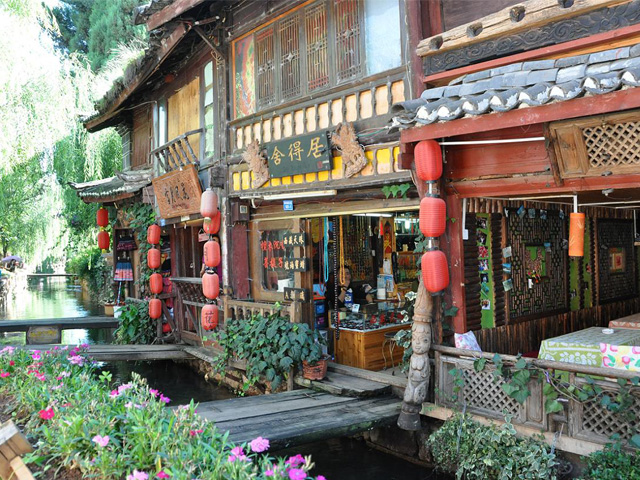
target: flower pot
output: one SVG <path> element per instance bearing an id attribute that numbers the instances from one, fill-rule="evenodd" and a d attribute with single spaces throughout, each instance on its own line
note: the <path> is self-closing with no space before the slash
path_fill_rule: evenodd
<path id="1" fill-rule="evenodd" d="M 310 380 L 321 380 L 326 377 L 328 364 L 328 357 L 323 357 L 313 365 L 311 365 L 305 361 L 302 362 L 303 366 L 303 377 Z"/>
<path id="2" fill-rule="evenodd" d="M 104 305 L 104 312 L 105 316 L 114 316 L 114 304 L 106 303 Z"/>

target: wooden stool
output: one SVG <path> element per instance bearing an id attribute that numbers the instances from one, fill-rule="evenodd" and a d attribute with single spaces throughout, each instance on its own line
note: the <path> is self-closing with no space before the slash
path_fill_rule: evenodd
<path id="1" fill-rule="evenodd" d="M 21 456 L 25 454 L 33 451 L 33 448 L 12 421 L 8 421 L 0 426 L 0 477 L 4 480 L 35 480 L 29 469 L 22 460 Z"/>
<path id="2" fill-rule="evenodd" d="M 387 361 L 385 353 L 385 349 L 388 345 L 390 358 L 392 369 L 395 367 L 394 363 L 393 354 L 396 343 L 395 340 L 395 336 L 396 332 L 388 332 L 384 334 L 384 340 L 382 346 L 382 353 L 384 364 L 384 369 L 387 370 Z"/>

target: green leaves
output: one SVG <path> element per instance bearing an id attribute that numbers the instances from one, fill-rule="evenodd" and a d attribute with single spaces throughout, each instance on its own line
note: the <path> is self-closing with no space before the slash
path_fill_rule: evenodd
<path id="1" fill-rule="evenodd" d="M 396 185 L 388 185 L 381 188 L 381 189 L 384 194 L 386 198 L 406 198 L 407 193 L 412 186 L 412 184 L 408 183 Z"/>

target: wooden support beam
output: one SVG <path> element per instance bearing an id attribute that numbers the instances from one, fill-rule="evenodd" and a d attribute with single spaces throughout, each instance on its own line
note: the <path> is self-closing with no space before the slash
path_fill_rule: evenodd
<path id="1" fill-rule="evenodd" d="M 167 23 L 186 11 L 202 3 L 205 0 L 176 0 L 167 6 L 149 17 L 146 23 L 146 27 L 149 32 Z"/>

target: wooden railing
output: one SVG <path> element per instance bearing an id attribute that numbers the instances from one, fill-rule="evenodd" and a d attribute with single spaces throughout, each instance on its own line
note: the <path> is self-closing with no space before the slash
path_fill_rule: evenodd
<path id="1" fill-rule="evenodd" d="M 169 172 L 191 164 L 198 165 L 199 161 L 189 141 L 190 136 L 201 134 L 204 129 L 197 129 L 185 133 L 175 138 L 150 152 L 150 156 L 155 168 L 156 174 L 161 174 Z M 195 148 L 199 151 L 199 145 Z"/>
<path id="2" fill-rule="evenodd" d="M 199 320 L 202 307 L 206 304 L 206 299 L 202 292 L 202 279 L 198 277 L 172 277 L 171 280 L 176 297 L 174 304 L 174 315 L 176 324 L 181 340 L 187 343 L 198 345 L 202 345 L 202 337 L 204 334 Z"/>
<path id="3" fill-rule="evenodd" d="M 225 318 L 234 319 L 247 319 L 252 315 L 256 314 L 266 316 L 274 314 L 279 308 L 273 303 L 247 301 L 243 300 L 235 300 L 228 297 L 225 301 Z M 281 315 L 291 317 L 291 308 L 281 307 Z"/>
<path id="4" fill-rule="evenodd" d="M 433 401 L 437 407 L 461 410 L 485 418 L 501 420 L 506 414 L 512 416 L 512 423 L 528 429 L 533 433 L 545 432 L 565 436 L 564 443 L 576 453 L 584 454 L 584 445 L 598 446 L 611 442 L 611 437 L 616 434 L 626 441 L 640 428 L 640 419 L 625 419 L 602 404 L 600 399 L 594 398 L 581 402 L 572 398 L 558 398 L 565 410 L 555 414 L 546 414 L 543 385 L 550 380 L 564 382 L 567 386 L 584 387 L 588 384 L 596 385 L 613 399 L 620 390 L 617 379 L 629 380 L 640 375 L 636 372 L 610 368 L 592 367 L 569 363 L 524 358 L 544 372 L 542 382 L 533 376 L 528 385 L 531 394 L 522 405 L 505 393 L 502 387 L 506 382 L 502 376 L 494 375 L 496 368 L 492 361 L 494 354 L 469 351 L 435 345 L 435 368 L 434 373 L 435 385 Z M 628 410 L 640 412 L 640 388 L 632 387 L 631 392 L 633 403 Z M 480 372 L 474 369 L 474 361 L 481 357 L 488 360 Z M 515 364 L 517 357 L 506 355 L 500 355 L 505 365 Z M 438 416 L 427 409 L 423 411 L 429 416 Z M 464 379 L 463 385 L 457 385 L 456 380 Z M 458 371 L 458 376 L 451 375 L 452 370 Z"/>

